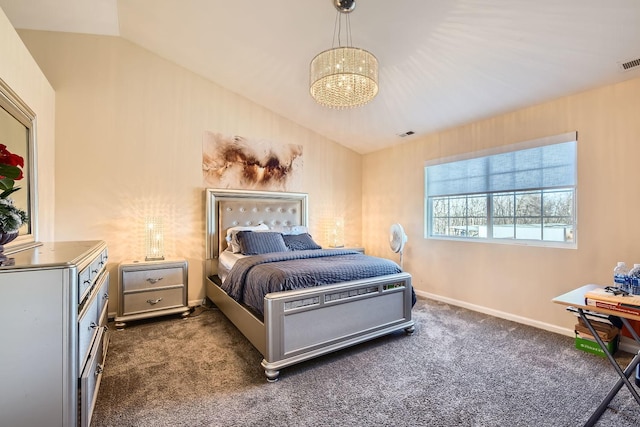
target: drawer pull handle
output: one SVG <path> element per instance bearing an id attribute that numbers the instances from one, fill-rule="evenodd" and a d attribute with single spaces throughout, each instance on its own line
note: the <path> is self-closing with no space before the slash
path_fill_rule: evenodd
<path id="1" fill-rule="evenodd" d="M 90 329 L 94 329 L 98 328 L 99 325 L 94 322 L 91 322 L 90 327 Z"/>
<path id="2" fill-rule="evenodd" d="M 99 270 L 97 269 L 93 269 L 95 270 L 92 270 L 93 275 L 94 274 L 98 273 Z"/>
<path id="3" fill-rule="evenodd" d="M 159 277 L 161 278 L 147 278 L 146 280 L 152 284 L 154 284 L 164 279 L 162 278 L 164 277 Z"/>
<path id="4" fill-rule="evenodd" d="M 150 304 L 150 305 L 154 305 L 163 300 L 161 299 L 163 298 L 159 298 L 154 300 L 150 299 L 146 301 L 146 302 Z"/>
<path id="5" fill-rule="evenodd" d="M 100 375 L 103 371 L 103 366 L 97 363 L 95 372 L 94 374 L 96 377 Z"/>
<path id="6" fill-rule="evenodd" d="M 104 293 L 103 295 L 103 299 L 106 300 L 110 299 L 109 298 L 109 294 L 108 293 Z"/>

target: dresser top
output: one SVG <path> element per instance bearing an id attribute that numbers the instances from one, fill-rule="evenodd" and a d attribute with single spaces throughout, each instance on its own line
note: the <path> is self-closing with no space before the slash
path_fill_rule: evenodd
<path id="1" fill-rule="evenodd" d="M 106 248 L 106 243 L 103 241 L 68 241 L 64 242 L 46 242 L 34 247 L 7 255 L 8 260 L 0 266 L 0 272 L 18 269 L 41 268 L 45 267 L 54 268 L 63 268 L 78 265 L 82 263 L 93 254 Z"/>

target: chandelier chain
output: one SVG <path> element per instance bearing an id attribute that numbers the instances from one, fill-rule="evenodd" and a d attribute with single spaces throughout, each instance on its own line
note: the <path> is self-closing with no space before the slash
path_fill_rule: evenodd
<path id="1" fill-rule="evenodd" d="M 352 47 L 353 43 L 352 38 L 350 20 L 350 15 L 339 11 L 336 11 L 336 19 L 334 25 L 334 30 L 332 44 L 332 48 L 336 48 L 336 40 L 337 42 L 337 47 L 342 47 L 342 18 L 344 17 L 345 21 L 346 41 L 345 47 Z"/>

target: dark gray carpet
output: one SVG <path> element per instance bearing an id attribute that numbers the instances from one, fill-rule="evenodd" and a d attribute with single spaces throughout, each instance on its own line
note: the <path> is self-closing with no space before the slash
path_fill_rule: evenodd
<path id="1" fill-rule="evenodd" d="M 399 333 L 281 370 L 280 382 L 267 383 L 260 366 L 261 356 L 217 309 L 196 309 L 191 318 L 166 317 L 146 322 L 131 323 L 124 331 L 113 331 L 103 377 L 91 426 L 375 426 L 578 426 L 583 424 L 618 378 L 605 359 L 576 350 L 570 338 L 441 303 L 420 299 L 412 312 L 417 323 L 413 337 Z M 628 390 L 623 387 L 597 426 L 640 426 L 640 410 Z M 618 352 L 618 356 L 626 365 L 631 355 Z"/>

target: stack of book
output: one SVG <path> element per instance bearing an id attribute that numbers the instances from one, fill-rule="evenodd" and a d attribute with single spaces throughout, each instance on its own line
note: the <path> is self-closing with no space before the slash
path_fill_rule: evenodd
<path id="1" fill-rule="evenodd" d="M 604 352 L 597 343 L 595 338 L 585 323 L 582 318 L 578 318 L 578 323 L 575 324 L 575 345 L 578 349 L 601 356 L 605 356 Z M 590 323 L 607 348 L 610 354 L 614 354 L 617 350 L 618 346 L 620 329 L 605 320 L 594 320 L 590 319 Z"/>
<path id="2" fill-rule="evenodd" d="M 600 338 L 606 343 L 611 341 L 615 339 L 620 331 L 618 328 L 609 323 L 601 321 L 590 320 L 591 325 L 594 329 Z M 591 332 L 581 318 L 578 318 L 578 322 L 575 326 L 575 333 L 581 338 L 590 340 L 595 341 L 595 339 Z"/>
<path id="3" fill-rule="evenodd" d="M 615 295 L 604 288 L 596 288 L 585 293 L 585 302 L 587 306 L 599 307 L 618 312 L 640 316 L 640 295 Z"/>

